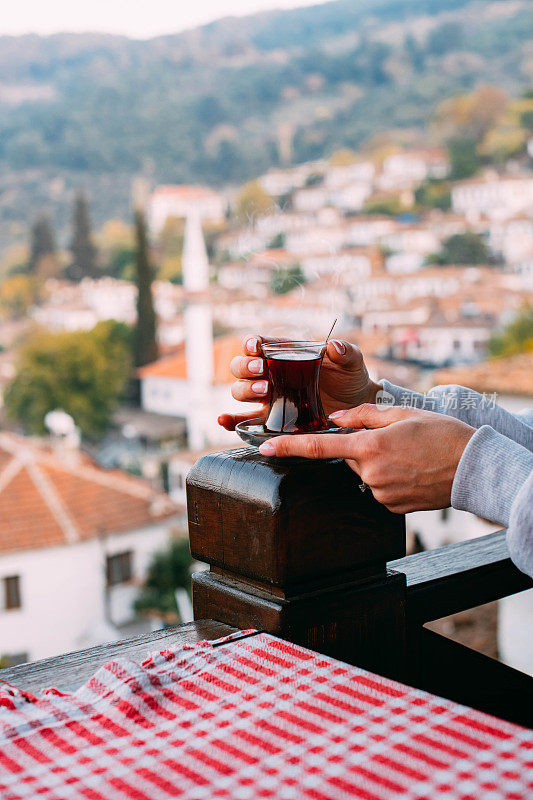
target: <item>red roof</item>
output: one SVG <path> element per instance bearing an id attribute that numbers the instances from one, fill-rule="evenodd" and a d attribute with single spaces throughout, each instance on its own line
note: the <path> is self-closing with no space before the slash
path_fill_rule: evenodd
<path id="1" fill-rule="evenodd" d="M 156 188 L 153 193 L 153 197 L 160 195 L 170 195 L 186 199 L 199 199 L 208 197 L 217 196 L 216 192 L 208 187 L 197 185 L 163 185 Z"/>
<path id="2" fill-rule="evenodd" d="M 230 363 L 233 357 L 242 353 L 242 338 L 232 335 L 215 338 L 213 345 L 214 369 L 214 384 L 229 384 L 233 382 L 234 378 L 230 370 Z M 179 380 L 187 380 L 187 361 L 184 345 L 176 354 L 160 359 L 139 369 L 136 374 L 142 379 L 147 378 L 169 378 Z"/>
<path id="3" fill-rule="evenodd" d="M 0 553 L 83 541 L 106 534 L 131 530 L 154 523 L 176 514 L 180 509 L 164 494 L 156 491 L 145 481 L 114 470 L 105 470 L 81 453 L 67 460 L 47 446 L 26 438 L 9 433 L 0 433 Z"/>

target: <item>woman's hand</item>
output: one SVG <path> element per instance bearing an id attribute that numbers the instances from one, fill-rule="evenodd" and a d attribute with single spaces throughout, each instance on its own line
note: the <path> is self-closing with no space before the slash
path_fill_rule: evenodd
<path id="1" fill-rule="evenodd" d="M 475 429 L 463 422 L 451 417 L 427 411 L 398 408 L 381 409 L 375 405 L 365 404 L 359 407 L 332 415 L 333 421 L 340 426 L 358 429 L 352 434 L 301 434 L 276 437 L 261 445 L 261 454 L 280 457 L 289 456 L 301 456 L 309 458 L 344 458 L 350 466 L 371 489 L 375 498 L 390 510 L 397 513 L 444 508 L 450 505 L 452 484 L 460 458 Z"/>
<path id="2" fill-rule="evenodd" d="M 326 415 L 341 409 L 348 409 L 365 402 L 375 402 L 376 392 L 382 387 L 370 380 L 361 351 L 355 346 L 346 341 L 332 340 L 328 344 L 321 369 L 319 388 L 323 407 Z M 261 356 L 261 348 L 262 336 L 249 336 L 244 340 L 243 347 L 245 355 L 235 357 L 231 363 L 231 371 L 237 379 L 232 386 L 232 394 L 235 399 L 247 402 L 260 402 L 262 407 L 260 413 L 254 414 L 254 418 L 266 418 L 269 402 L 269 385 L 265 377 L 266 369 L 265 361 Z M 237 423 L 250 418 L 250 413 L 236 414 L 221 414 L 218 419 L 220 425 L 232 431 Z"/>

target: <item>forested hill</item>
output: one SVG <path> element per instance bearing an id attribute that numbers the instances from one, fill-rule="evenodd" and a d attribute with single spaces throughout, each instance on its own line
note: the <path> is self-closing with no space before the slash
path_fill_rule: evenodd
<path id="1" fill-rule="evenodd" d="M 424 124 L 439 99 L 481 82 L 496 84 L 514 93 L 532 82 L 533 3 L 525 0 L 341 0 L 322 5 L 222 20 L 186 33 L 143 41 L 94 34 L 10 37 L 0 38 L 0 220 L 6 221 L 6 196 L 11 219 L 18 219 L 50 196 L 59 205 L 62 185 L 86 184 L 95 196 L 97 218 L 126 209 L 129 176 L 144 170 L 160 181 L 204 181 L 215 184 L 243 180 L 288 157 L 296 162 L 326 154 L 343 145 L 356 146 L 376 130 Z"/>

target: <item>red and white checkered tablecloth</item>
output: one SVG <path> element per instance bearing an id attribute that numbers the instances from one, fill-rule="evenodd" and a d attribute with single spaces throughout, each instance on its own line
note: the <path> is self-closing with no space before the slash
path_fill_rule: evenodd
<path id="1" fill-rule="evenodd" d="M 0 799 L 5 800 L 158 800 L 173 798 L 196 800 L 216 798 L 293 800 L 395 799 L 484 800 L 522 800 L 533 797 L 533 732 L 293 645 L 265 634 L 251 636 L 245 631 L 223 640 L 182 646 L 154 654 L 141 664 L 122 658 L 105 664 L 78 692 L 68 695 L 49 688 L 40 699 L 0 683 Z"/>

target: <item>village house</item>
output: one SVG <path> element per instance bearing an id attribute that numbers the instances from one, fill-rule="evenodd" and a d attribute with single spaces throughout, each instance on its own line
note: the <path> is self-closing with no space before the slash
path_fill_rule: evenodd
<path id="1" fill-rule="evenodd" d="M 147 214 L 149 229 L 153 235 L 158 235 L 168 218 L 186 218 L 189 213 L 194 212 L 198 214 L 202 220 L 217 223 L 223 222 L 226 216 L 228 205 L 226 198 L 220 193 L 206 186 L 170 185 L 164 185 L 156 188 L 151 195 L 148 202 Z"/>
<path id="2" fill-rule="evenodd" d="M 366 215 L 348 220 L 348 230 L 347 243 L 354 246 L 368 246 L 378 243 L 382 237 L 397 230 L 398 224 L 395 220 L 388 216 L 374 215 Z"/>
<path id="3" fill-rule="evenodd" d="M 370 161 L 357 161 L 353 163 L 345 165 L 328 165 L 324 174 L 324 180 L 325 184 L 328 188 L 333 190 L 343 188 L 354 183 L 358 183 L 371 184 L 375 175 L 375 169 L 374 164 Z"/>
<path id="4" fill-rule="evenodd" d="M 391 354 L 396 358 L 434 365 L 435 367 L 476 362 L 485 358 L 487 344 L 495 325 L 495 318 L 479 317 L 457 319 L 453 321 L 447 320 L 445 325 L 434 316 L 428 322 L 407 327 L 398 327 L 393 331 L 391 345 Z"/>
<path id="5" fill-rule="evenodd" d="M 503 220 L 533 208 L 533 178 L 530 174 L 498 176 L 491 172 L 487 172 L 483 177 L 470 179 L 455 183 L 452 188 L 451 197 L 453 210 L 466 216 L 469 221 L 476 222 L 483 215 L 495 220 Z"/>
<path id="6" fill-rule="evenodd" d="M 115 471 L 102 469 L 78 449 L 76 442 L 66 438 L 43 442 L 8 433 L 0 433 L 0 660 L 5 665 L 41 658 L 120 638 L 128 633 L 122 628 L 135 620 L 134 601 L 146 576 L 151 557 L 168 542 L 173 530 L 183 530 L 185 510 L 143 480 Z"/>
<path id="7" fill-rule="evenodd" d="M 512 268 L 516 265 L 533 257 L 533 201 L 529 215 L 523 214 L 517 215 L 506 220 L 494 222 L 490 225 L 488 243 L 495 256 L 502 258 L 506 265 Z"/>
<path id="8" fill-rule="evenodd" d="M 273 197 L 280 197 L 289 193 L 296 189 L 303 187 L 309 175 L 315 170 L 320 169 L 321 164 L 309 162 L 291 168 L 283 169 L 272 169 L 259 177 L 258 181 L 261 186 L 267 193 Z"/>
<path id="9" fill-rule="evenodd" d="M 384 159 L 381 173 L 376 181 L 381 191 L 410 188 L 429 178 L 443 179 L 447 176 L 449 169 L 449 164 L 446 151 L 441 148 L 426 148 L 415 150 L 407 150 L 392 154 Z"/>

